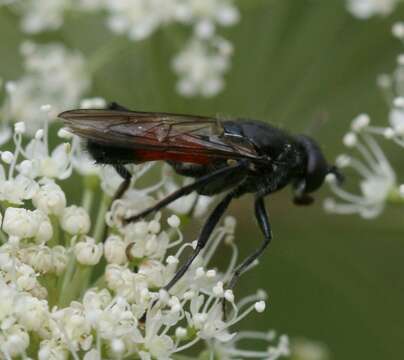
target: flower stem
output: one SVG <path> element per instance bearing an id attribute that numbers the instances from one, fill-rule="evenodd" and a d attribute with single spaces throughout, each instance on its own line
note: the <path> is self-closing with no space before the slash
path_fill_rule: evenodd
<path id="1" fill-rule="evenodd" d="M 105 215 L 109 208 L 111 202 L 111 198 L 107 195 L 103 194 L 95 225 L 93 235 L 93 237 L 97 243 L 103 240 L 102 238 L 104 234 L 105 224 Z"/>
<path id="2" fill-rule="evenodd" d="M 92 188 L 86 187 L 85 188 L 82 200 L 82 207 L 89 213 L 91 209 L 92 204 L 94 197 L 94 192 Z"/>
<path id="3" fill-rule="evenodd" d="M 66 288 L 64 292 L 64 296 L 60 300 L 61 306 L 65 306 L 69 305 L 71 301 L 77 299 L 81 294 L 82 286 L 88 276 L 90 269 L 88 266 L 84 266 L 77 263 L 75 267 L 74 273 L 70 281 L 68 281 Z"/>
<path id="4" fill-rule="evenodd" d="M 51 215 L 50 218 L 53 230 L 53 234 L 52 239 L 48 242 L 48 246 L 52 247 L 58 245 L 59 243 L 59 237 L 60 233 L 59 226 L 59 221 L 56 215 Z"/>
<path id="5" fill-rule="evenodd" d="M 46 274 L 42 276 L 41 277 L 41 282 L 43 286 L 45 286 L 48 292 L 48 298 L 47 298 L 50 308 L 57 304 L 58 296 L 58 290 L 56 285 L 57 281 L 57 277 L 53 274 Z"/>
<path id="6" fill-rule="evenodd" d="M 105 215 L 109 208 L 111 203 L 111 199 L 108 195 L 104 194 L 102 198 L 95 225 L 93 235 L 93 239 L 94 237 L 96 243 L 99 243 L 100 241 L 104 241 L 105 233 Z M 80 294 L 82 294 L 88 287 L 94 267 L 86 267 L 85 272 L 84 270 L 81 278 L 80 289 Z"/>

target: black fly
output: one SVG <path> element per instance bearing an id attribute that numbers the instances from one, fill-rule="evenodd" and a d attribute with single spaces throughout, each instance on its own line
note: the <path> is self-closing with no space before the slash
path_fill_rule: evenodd
<path id="1" fill-rule="evenodd" d="M 195 182 L 178 190 L 136 216 L 126 219 L 127 222 L 134 222 L 161 209 L 177 199 L 194 191 L 204 195 L 224 194 L 223 198 L 209 216 L 200 233 L 195 250 L 188 260 L 181 266 L 173 278 L 164 288 L 168 291 L 181 278 L 206 244 L 212 232 L 232 200 L 248 193 L 255 193 L 255 217 L 265 238 L 259 248 L 243 261 L 235 270 L 228 287 L 233 287 L 237 279 L 250 264 L 261 255 L 272 239 L 271 227 L 265 207 L 264 198 L 290 184 L 294 191 L 294 203 L 300 205 L 308 205 L 314 200 L 310 195 L 322 185 L 327 174 L 333 174 L 341 181 L 342 177 L 337 168 L 328 164 L 320 148 L 314 140 L 304 135 L 295 136 L 266 123 L 258 121 L 243 119 L 222 121 L 214 118 L 175 114 L 131 111 L 113 102 L 108 109 L 102 110 L 85 109 L 67 111 L 60 114 L 66 126 L 75 134 L 86 139 L 88 150 L 98 164 L 112 164 L 124 180 L 116 195 L 118 199 L 130 185 L 131 175 L 124 165 L 159 160 L 167 161 L 178 174 L 195 178 Z"/>

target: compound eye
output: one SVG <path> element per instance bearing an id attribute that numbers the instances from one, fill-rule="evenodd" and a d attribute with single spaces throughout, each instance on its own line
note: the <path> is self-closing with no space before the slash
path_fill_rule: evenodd
<path id="1" fill-rule="evenodd" d="M 305 178 L 305 187 L 304 192 L 308 193 L 312 192 L 316 190 L 321 186 L 324 181 L 325 177 L 329 171 L 329 167 L 326 160 L 323 155 L 319 147 L 315 142 L 315 141 L 305 136 L 300 136 L 299 140 L 305 149 L 307 158 Z"/>

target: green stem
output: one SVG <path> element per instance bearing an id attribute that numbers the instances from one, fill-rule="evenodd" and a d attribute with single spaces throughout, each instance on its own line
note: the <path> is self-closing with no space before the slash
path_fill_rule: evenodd
<path id="1" fill-rule="evenodd" d="M 103 240 L 102 238 L 104 234 L 105 224 L 105 215 L 109 208 L 111 203 L 111 199 L 108 195 L 104 194 L 103 194 L 97 218 L 94 229 L 93 236 L 96 242 L 97 243 Z"/>
<path id="2" fill-rule="evenodd" d="M 0 242 L 5 243 L 7 242 L 7 238 L 5 234 L 1 229 L 0 232 Z"/>
<path id="3" fill-rule="evenodd" d="M 90 212 L 94 197 L 94 193 L 93 189 L 89 187 L 85 187 L 85 188 L 82 200 L 82 206 L 89 214 Z"/>
<path id="4" fill-rule="evenodd" d="M 51 215 L 50 218 L 53 230 L 53 234 L 52 239 L 48 242 L 48 246 L 51 247 L 55 246 L 59 244 L 59 240 L 60 232 L 59 225 L 59 221 L 56 215 Z"/>
<path id="5" fill-rule="evenodd" d="M 73 275 L 70 277 L 66 283 L 64 283 L 65 286 L 63 290 L 59 299 L 59 305 L 62 307 L 67 306 L 74 300 L 78 299 L 81 294 L 82 287 L 83 281 L 84 283 L 89 273 L 91 270 L 91 266 L 84 266 L 78 263 L 75 263 Z"/>
<path id="6" fill-rule="evenodd" d="M 74 254 L 72 253 L 68 263 L 67 268 L 62 281 L 58 303 L 61 307 L 65 306 L 69 303 L 67 299 L 68 297 L 67 293 L 71 292 L 70 286 L 73 275 L 75 273 L 76 263 Z"/>
<path id="7" fill-rule="evenodd" d="M 40 280 L 41 284 L 46 287 L 48 293 L 48 297 L 47 298 L 50 308 L 57 304 L 58 296 L 58 290 L 56 285 L 58 280 L 56 276 L 53 274 L 46 274 L 42 276 L 41 275 Z"/>
<path id="8" fill-rule="evenodd" d="M 104 240 L 105 233 L 106 227 L 105 220 L 105 216 L 110 206 L 112 200 L 107 194 L 103 194 L 95 225 L 93 235 L 93 239 L 94 237 L 96 244 Z M 91 278 L 92 272 L 95 267 L 87 267 L 83 273 L 81 278 L 80 289 L 80 294 L 84 293 L 87 288 Z"/>

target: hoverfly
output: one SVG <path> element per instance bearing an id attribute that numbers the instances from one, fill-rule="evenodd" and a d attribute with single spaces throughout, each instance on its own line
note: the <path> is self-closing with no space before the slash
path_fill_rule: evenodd
<path id="1" fill-rule="evenodd" d="M 71 132 L 85 139 L 88 151 L 98 164 L 111 164 L 124 179 L 115 197 L 120 198 L 130 185 L 131 173 L 125 168 L 125 164 L 138 163 L 161 160 L 171 165 L 179 175 L 196 178 L 194 182 L 174 192 L 151 207 L 136 215 L 127 219 L 126 222 L 134 222 L 156 212 L 181 197 L 195 191 L 203 195 L 225 194 L 223 198 L 214 209 L 203 226 L 193 253 L 165 287 L 168 292 L 184 274 L 206 244 L 212 232 L 233 199 L 238 198 L 247 193 L 255 193 L 255 215 L 264 238 L 259 248 L 244 260 L 235 270 L 229 288 L 233 287 L 238 278 L 266 249 L 273 237 L 263 198 L 291 184 L 294 192 L 294 203 L 300 205 L 310 204 L 313 200 L 310 194 L 320 188 L 327 174 L 333 174 L 342 182 L 342 176 L 336 167 L 328 164 L 320 148 L 314 140 L 304 135 L 292 135 L 267 123 L 249 119 L 223 120 L 207 117 L 166 113 L 132 111 L 113 102 L 107 109 L 81 109 L 66 111 L 59 115 Z"/>

